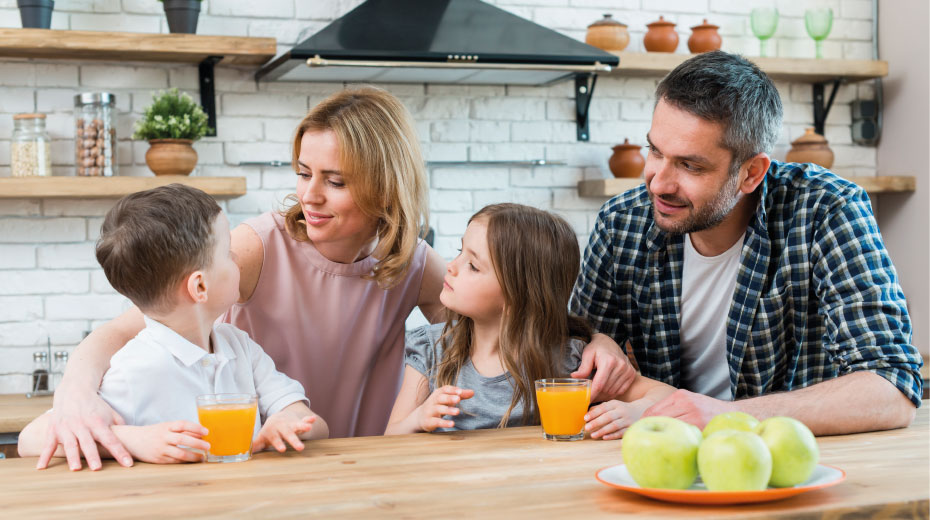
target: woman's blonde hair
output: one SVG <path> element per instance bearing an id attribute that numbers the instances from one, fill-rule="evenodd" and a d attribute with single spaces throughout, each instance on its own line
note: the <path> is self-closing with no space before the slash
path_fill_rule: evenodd
<path id="1" fill-rule="evenodd" d="M 333 131 L 339 146 L 341 173 L 354 201 L 363 213 L 378 221 L 377 233 L 378 243 L 372 255 L 378 260 L 369 276 L 383 289 L 391 288 L 405 278 L 417 245 L 417 238 L 428 225 L 427 188 L 425 166 L 411 115 L 398 99 L 386 91 L 371 86 L 337 92 L 315 106 L 298 125 L 293 142 L 292 164 L 296 173 L 302 137 L 308 132 Z M 282 212 L 289 235 L 298 241 L 307 241 L 306 224 L 297 194 L 285 199 L 294 203 Z"/>
<path id="2" fill-rule="evenodd" d="M 557 215 L 524 205 L 506 203 L 487 206 L 470 218 L 469 224 L 479 219 L 486 223 L 491 262 L 502 291 L 505 304 L 501 321 L 499 354 L 503 365 L 514 380 L 515 390 L 509 407 L 498 426 L 506 427 L 514 406 L 523 402 L 524 424 L 538 424 L 534 384 L 535 379 L 568 376 L 562 372 L 569 340 L 574 336 L 588 342 L 592 333 L 584 319 L 568 314 L 568 302 L 579 271 L 580 253 L 576 236 L 567 222 Z M 447 309 L 446 324 L 439 340 L 443 347 L 442 359 L 435 371 L 435 386 L 455 385 L 461 368 L 469 361 L 474 333 L 474 324 L 471 318 Z"/>

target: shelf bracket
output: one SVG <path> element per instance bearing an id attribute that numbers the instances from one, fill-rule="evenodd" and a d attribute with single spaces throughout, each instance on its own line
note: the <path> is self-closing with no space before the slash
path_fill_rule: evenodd
<path id="1" fill-rule="evenodd" d="M 214 66 L 224 58 L 221 56 L 207 56 L 198 66 L 201 104 L 208 117 L 208 125 L 210 129 L 206 135 L 213 136 L 217 136 L 217 127 L 214 79 Z"/>
<path id="2" fill-rule="evenodd" d="M 589 141 L 590 136 L 589 127 L 589 109 L 597 77 L 595 74 L 575 74 L 575 95 L 576 109 L 577 141 Z"/>
<path id="3" fill-rule="evenodd" d="M 830 109 L 832 106 L 840 84 L 843 78 L 837 78 L 832 81 L 832 89 L 828 101 L 824 104 L 825 90 L 825 84 L 828 82 L 817 83 L 813 84 L 813 111 L 815 132 L 823 137 L 825 130 L 825 122 Z"/>

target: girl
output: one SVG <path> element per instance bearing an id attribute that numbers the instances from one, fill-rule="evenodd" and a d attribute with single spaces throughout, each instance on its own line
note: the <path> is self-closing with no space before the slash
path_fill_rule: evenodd
<path id="1" fill-rule="evenodd" d="M 446 323 L 426 326 L 411 332 L 407 339 L 404 379 L 386 429 L 386 434 L 502 427 L 539 423 L 535 400 L 534 380 L 542 378 L 565 377 L 578 367 L 585 342 L 590 340 L 590 331 L 583 319 L 568 314 L 567 305 L 580 265 L 579 245 L 571 228 L 563 219 L 548 212 L 517 204 L 498 204 L 485 207 L 470 219 L 459 255 L 447 266 L 440 302 L 447 308 Z M 629 390 L 617 397 L 634 403 L 609 402 L 589 412 L 586 427 L 593 437 L 615 438 L 650 405 L 675 390 L 669 386 L 638 376 Z"/>

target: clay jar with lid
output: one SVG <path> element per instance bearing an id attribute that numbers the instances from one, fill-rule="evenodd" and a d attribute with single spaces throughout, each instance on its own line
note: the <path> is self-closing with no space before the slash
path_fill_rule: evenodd
<path id="1" fill-rule="evenodd" d="M 815 133 L 814 128 L 806 128 L 804 134 L 792 142 L 792 146 L 786 156 L 786 162 L 801 163 L 813 163 L 828 169 L 833 166 L 834 158 L 834 153 L 830 148 L 826 139 L 822 135 Z"/>
<path id="2" fill-rule="evenodd" d="M 609 168 L 613 175 L 618 178 L 635 178 L 640 177 L 644 169 L 645 164 L 645 160 L 640 152 L 641 146 L 629 143 L 626 137 L 623 143 L 613 147 L 613 153 L 608 162 Z"/>
<path id="3" fill-rule="evenodd" d="M 588 26 L 585 41 L 586 44 L 599 48 L 606 51 L 621 51 L 627 47 L 630 37 L 626 25 L 613 19 L 611 14 L 604 14 L 604 17 Z"/>
<path id="4" fill-rule="evenodd" d="M 670 53 L 675 51 L 678 45 L 679 39 L 678 35 L 674 29 L 676 25 L 675 23 L 665 20 L 663 16 L 660 16 L 658 21 L 647 24 L 648 30 L 644 37 L 643 43 L 646 50 L 650 52 L 666 52 Z"/>
<path id="5" fill-rule="evenodd" d="M 703 24 L 691 27 L 692 33 L 688 40 L 688 47 L 691 52 L 697 54 L 721 49 L 722 40 L 718 32 L 719 26 L 708 23 L 707 19 L 703 19 Z"/>

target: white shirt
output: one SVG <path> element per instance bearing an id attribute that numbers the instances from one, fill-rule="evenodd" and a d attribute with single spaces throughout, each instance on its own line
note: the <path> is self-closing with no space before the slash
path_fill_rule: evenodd
<path id="1" fill-rule="evenodd" d="M 688 233 L 684 238 L 684 261 L 683 265 L 680 324 L 682 388 L 719 399 L 732 400 L 726 344 L 727 340 L 726 323 L 732 301 L 740 259 L 740 255 L 745 235 L 726 251 L 718 256 L 706 257 L 697 252 Z"/>
<path id="2" fill-rule="evenodd" d="M 245 332 L 225 323 L 215 325 L 211 337 L 214 353 L 210 354 L 187 340 L 173 330 L 149 317 L 145 317 L 146 327 L 112 357 L 109 370 L 105 373 L 99 394 L 130 425 L 147 425 L 176 420 L 198 421 L 195 398 L 199 395 L 219 393 L 245 393 L 258 395 L 258 412 L 254 431 L 256 435 L 267 417 L 298 401 L 308 402 L 301 384 L 276 370 L 273 361 Z"/>

